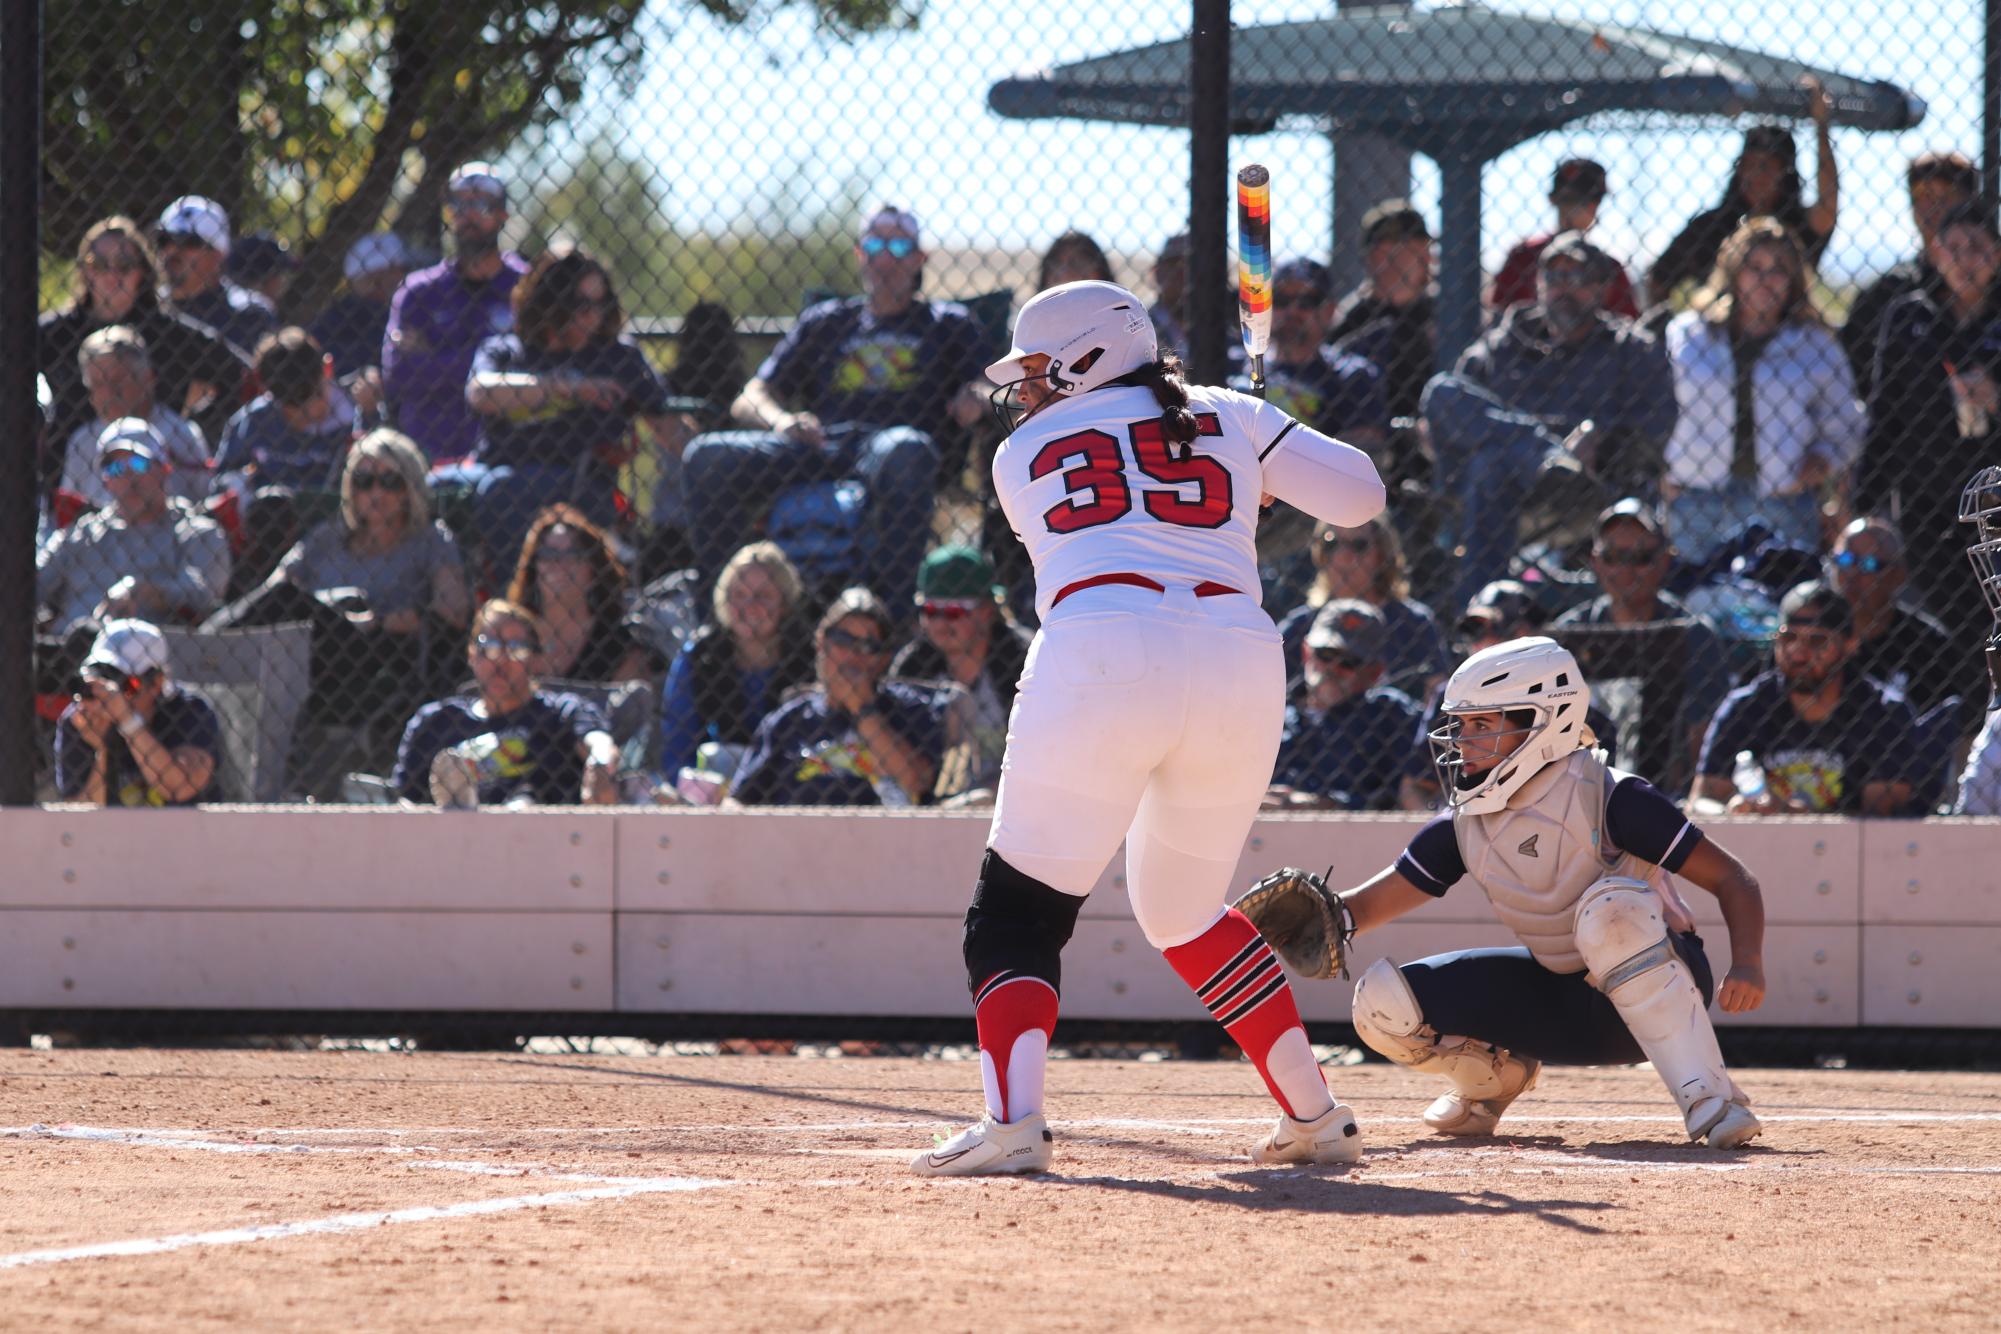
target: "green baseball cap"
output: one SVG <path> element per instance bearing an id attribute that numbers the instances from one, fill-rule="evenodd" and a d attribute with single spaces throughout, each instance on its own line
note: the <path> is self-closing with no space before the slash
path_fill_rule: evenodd
<path id="1" fill-rule="evenodd" d="M 981 551 L 965 545 L 947 545 L 935 549 L 925 557 L 916 578 L 919 599 L 993 599 L 1000 594 L 992 561 Z"/>

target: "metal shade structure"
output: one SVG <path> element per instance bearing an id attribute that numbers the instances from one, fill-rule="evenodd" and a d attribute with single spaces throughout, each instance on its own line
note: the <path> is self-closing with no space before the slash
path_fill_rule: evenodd
<path id="1" fill-rule="evenodd" d="M 1809 107 L 1801 77 L 1817 76 L 1832 99 L 1834 123 L 1863 130 L 1902 130 L 1920 123 L 1927 109 L 1921 99 L 1887 82 L 1862 79 L 1751 49 L 1634 28 L 1465 7 L 1424 11 L 1387 7 L 1348 10 L 1326 19 L 1236 29 L 1230 38 L 1230 121 L 1234 134 L 1267 133 L 1284 121 L 1305 121 L 1330 134 L 1350 130 L 1374 132 L 1434 159 L 1441 169 L 1440 351 L 1447 361 L 1472 338 L 1478 324 L 1481 175 L 1485 162 L 1525 141 L 1585 117 L 1611 112 L 1647 112 L 1685 117 L 1805 118 Z M 1191 42 L 1180 39 L 1066 64 L 1041 73 L 998 81 L 989 91 L 989 107 L 1007 118 L 1073 118 L 1176 127 L 1189 125 Z"/>

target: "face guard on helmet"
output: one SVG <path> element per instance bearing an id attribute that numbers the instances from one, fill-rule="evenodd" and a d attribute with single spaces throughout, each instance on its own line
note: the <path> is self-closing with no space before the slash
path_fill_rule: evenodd
<path id="1" fill-rule="evenodd" d="M 1021 363 L 1024 358 L 1039 353 L 1050 359 L 1041 377 L 1055 398 L 1087 393 L 1153 362 L 1158 356 L 1157 339 L 1143 303 L 1131 292 L 1110 282 L 1087 280 L 1058 285 L 1034 296 L 1023 308 L 1017 320 L 1012 347 L 985 370 L 988 378 L 1000 387 L 990 396 L 996 411 L 1011 432 L 1033 411 L 1021 402 L 1020 387 L 1029 380 Z"/>
<path id="2" fill-rule="evenodd" d="M 1589 743 L 1585 717 L 1591 696 L 1574 657 L 1552 638 L 1532 637 L 1506 641 L 1472 655 L 1448 678 L 1441 705 L 1446 722 L 1428 736 L 1442 791 L 1454 813 L 1482 814 L 1500 810 L 1536 773 Z M 1506 714 L 1511 728 L 1479 738 L 1482 746 L 1521 734 L 1520 744 L 1497 762 L 1477 773 L 1468 771 L 1462 736 L 1465 715 L 1494 712 Z"/>
<path id="3" fill-rule="evenodd" d="M 1990 683 L 1990 709 L 2001 703 L 2001 466 L 1990 466 L 1976 473 L 1963 490 L 1959 507 L 1959 521 L 1974 525 L 1974 540 L 1966 549 L 1985 602 L 1997 624 L 1986 645 L 1986 659 Z"/>

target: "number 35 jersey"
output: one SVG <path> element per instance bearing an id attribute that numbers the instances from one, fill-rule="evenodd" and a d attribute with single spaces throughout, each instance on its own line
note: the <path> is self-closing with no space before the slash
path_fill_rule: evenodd
<path id="1" fill-rule="evenodd" d="M 1367 454 L 1307 427 L 1265 401 L 1225 389 L 1194 385 L 1189 394 L 1200 432 L 1192 445 L 1173 445 L 1161 433 L 1159 405 L 1149 388 L 1117 386 L 1055 401 L 1036 413 L 1000 446 L 993 463 L 996 492 L 1009 523 L 1028 551 L 1036 575 L 1038 616 L 1046 616 L 1059 592 L 1073 583 L 1108 574 L 1137 574 L 1170 586 L 1212 582 L 1258 597 L 1255 533 L 1262 492 L 1269 492 L 1323 521 L 1355 527 L 1383 509 L 1384 487 Z"/>

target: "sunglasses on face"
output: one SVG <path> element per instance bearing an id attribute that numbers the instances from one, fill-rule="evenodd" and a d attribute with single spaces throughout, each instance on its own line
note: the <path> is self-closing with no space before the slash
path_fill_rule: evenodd
<path id="1" fill-rule="evenodd" d="M 475 637 L 474 646 L 481 655 L 490 658 L 506 658 L 516 662 L 527 662 L 538 652 L 538 647 L 533 641 L 524 639 L 507 639 L 485 634 Z"/>
<path id="2" fill-rule="evenodd" d="M 1311 650 L 1314 661 L 1323 666 L 1339 671 L 1352 672 L 1360 670 L 1365 664 L 1362 659 L 1341 649 L 1331 648 L 1316 648 Z"/>
<path id="3" fill-rule="evenodd" d="M 1611 566 L 1641 567 L 1653 563 L 1661 553 L 1661 548 L 1657 546 L 1639 548 L 1599 547 L 1594 553 L 1598 559 Z"/>
<path id="4" fill-rule="evenodd" d="M 1373 537 L 1364 535 L 1348 537 L 1330 536 L 1322 539 L 1321 546 L 1330 551 L 1346 551 L 1356 554 L 1361 554 L 1372 550 L 1375 544 Z"/>
<path id="5" fill-rule="evenodd" d="M 402 492 L 406 486 L 405 480 L 400 473 L 384 470 L 370 470 L 351 473 L 351 486 L 357 492 L 380 490 L 391 492 Z"/>
<path id="6" fill-rule="evenodd" d="M 1312 308 L 1323 304 L 1323 297 L 1311 292 L 1302 292 L 1284 293 L 1274 292 L 1272 301 L 1275 309 L 1298 308 Z"/>
<path id="7" fill-rule="evenodd" d="M 113 457 L 102 465 L 100 471 L 102 477 L 109 480 L 122 478 L 131 475 L 143 475 L 153 469 L 153 461 L 137 455 L 122 454 Z"/>
<path id="8" fill-rule="evenodd" d="M 575 563 L 587 560 L 589 555 L 588 549 L 580 546 L 560 546 L 542 545 L 536 553 L 537 562 Z"/>
<path id="9" fill-rule="evenodd" d="M 837 628 L 830 628 L 823 634 L 827 644 L 867 655 L 876 655 L 884 651 L 886 644 L 882 638 L 856 634 Z"/>
<path id="10" fill-rule="evenodd" d="M 1887 558 L 1875 555 L 1859 555 L 1852 551 L 1844 551 L 1835 554 L 1832 559 L 1837 567 L 1844 570 L 1855 570 L 1865 574 L 1874 575 L 1888 569 L 1894 562 Z"/>
<path id="11" fill-rule="evenodd" d="M 940 601 L 921 601 L 917 607 L 921 617 L 955 622 L 969 617 L 977 604 L 969 601 Z"/>
<path id="12" fill-rule="evenodd" d="M 917 250 L 917 241 L 907 237 L 886 237 L 870 235 L 861 238 L 860 247 L 866 256 L 877 257 L 887 252 L 892 258 L 899 259 L 907 258 Z"/>
<path id="13" fill-rule="evenodd" d="M 104 258 L 92 256 L 85 260 L 85 266 L 89 271 L 99 273 L 124 274 L 140 272 L 143 266 L 138 259 L 130 257 L 120 257 Z"/>
<path id="14" fill-rule="evenodd" d="M 504 211 L 503 205 L 498 201 L 482 195 L 466 195 L 449 198 L 447 206 L 448 211 L 454 213 L 476 213 L 490 215 Z"/>

